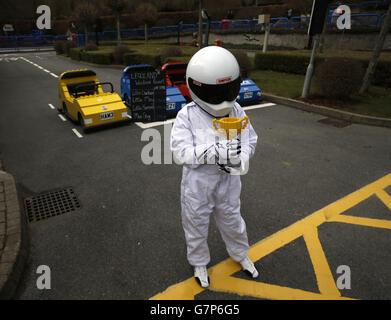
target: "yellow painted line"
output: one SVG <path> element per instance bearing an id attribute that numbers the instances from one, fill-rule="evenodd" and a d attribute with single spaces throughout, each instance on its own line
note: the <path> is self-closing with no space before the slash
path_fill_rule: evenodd
<path id="1" fill-rule="evenodd" d="M 200 293 L 205 290 L 196 282 L 194 278 L 189 278 L 178 285 L 174 285 L 168 288 L 162 293 L 160 293 L 149 299 L 151 300 L 194 300 L 195 295 Z"/>
<path id="2" fill-rule="evenodd" d="M 339 222 L 352 224 L 365 226 L 379 228 L 387 229 L 391 229 L 391 221 L 378 219 L 367 218 L 357 217 L 344 215 L 340 215 L 331 219 L 330 222 Z"/>
<path id="3" fill-rule="evenodd" d="M 318 235 L 317 228 L 312 228 L 304 233 L 304 238 L 314 269 L 318 285 L 319 291 L 323 294 L 330 296 L 338 297 L 341 295 L 334 281 L 334 279 L 328 263 L 321 244 Z"/>
<path id="4" fill-rule="evenodd" d="M 377 197 L 387 206 L 390 211 L 391 209 L 391 197 L 388 193 L 383 190 L 379 190 L 381 191 L 376 192 Z"/>
<path id="5" fill-rule="evenodd" d="M 263 299 L 284 300 L 353 300 L 348 298 L 334 295 L 323 294 L 286 287 L 259 282 L 231 277 L 226 278 L 221 278 L 213 282 L 211 281 L 210 289 L 213 291 L 237 294 L 241 296 L 249 296 Z"/>
<path id="6" fill-rule="evenodd" d="M 270 299 L 344 299 L 330 283 L 331 279 L 328 264 L 323 252 L 316 253 L 321 247 L 317 234 L 313 230 L 323 223 L 340 219 L 354 223 L 363 222 L 371 226 L 380 225 L 385 226 L 384 221 L 380 224 L 374 219 L 361 218 L 362 220 L 357 219 L 341 218 L 340 214 L 351 208 L 375 194 L 377 194 L 391 184 L 391 173 L 384 177 L 319 210 L 299 221 L 254 244 L 250 249 L 248 255 L 252 261 L 257 261 L 298 238 L 304 236 L 314 267 L 319 287 L 320 294 L 248 280 L 238 279 L 230 276 L 242 269 L 240 265 L 229 258 L 207 270 L 211 281 L 209 290 Z M 192 299 L 203 290 L 192 277 L 182 282 L 173 285 L 149 299 L 163 300 L 178 299 Z M 259 275 L 262 277 L 262 270 Z"/>

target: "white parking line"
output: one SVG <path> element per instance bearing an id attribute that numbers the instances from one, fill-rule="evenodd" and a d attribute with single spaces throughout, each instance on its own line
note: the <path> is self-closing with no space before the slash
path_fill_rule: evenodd
<path id="1" fill-rule="evenodd" d="M 55 108 L 52 104 L 48 104 L 48 105 L 51 109 L 55 109 Z"/>
<path id="2" fill-rule="evenodd" d="M 136 122 L 134 123 L 140 127 L 140 128 L 145 129 L 153 127 L 160 126 L 172 123 L 176 120 L 174 119 L 168 119 L 170 120 L 153 122 L 151 123 Z M 276 105 L 275 103 L 265 103 L 261 104 L 255 105 L 244 107 L 243 106 L 243 110 L 250 110 L 263 108 L 270 107 Z"/>
<path id="3" fill-rule="evenodd" d="M 26 58 L 22 57 L 19 58 L 29 63 L 45 72 L 50 74 L 52 76 L 56 78 L 60 77 L 59 76 L 46 69 L 39 65 L 31 61 Z"/>
<path id="4" fill-rule="evenodd" d="M 59 114 L 58 115 L 58 116 L 61 120 L 65 122 L 66 121 L 67 121 L 65 117 L 63 115 Z"/>
<path id="5" fill-rule="evenodd" d="M 72 130 L 77 137 L 79 138 L 83 138 L 83 137 L 74 127 Z"/>
<path id="6" fill-rule="evenodd" d="M 172 123 L 176 120 L 174 119 L 169 119 L 169 120 L 153 122 L 151 123 L 136 122 L 134 123 L 140 127 L 140 128 L 145 129 L 153 127 L 160 126 Z"/>
<path id="7" fill-rule="evenodd" d="M 275 103 L 266 103 L 262 104 L 254 105 L 251 106 L 243 107 L 244 110 L 251 110 L 261 108 L 270 107 L 276 105 Z"/>

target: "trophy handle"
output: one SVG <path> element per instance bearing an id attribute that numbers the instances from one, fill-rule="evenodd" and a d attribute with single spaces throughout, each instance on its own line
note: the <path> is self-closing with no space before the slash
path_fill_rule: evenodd
<path id="1" fill-rule="evenodd" d="M 213 119 L 213 125 L 216 131 L 217 131 L 221 128 L 216 127 L 218 126 L 215 124 L 220 122 L 216 119 Z"/>
<path id="2" fill-rule="evenodd" d="M 243 121 L 245 121 L 244 125 L 242 124 L 242 129 L 245 129 L 248 124 L 249 121 L 248 116 L 245 116 L 244 119 L 243 117 L 241 122 L 243 123 Z"/>

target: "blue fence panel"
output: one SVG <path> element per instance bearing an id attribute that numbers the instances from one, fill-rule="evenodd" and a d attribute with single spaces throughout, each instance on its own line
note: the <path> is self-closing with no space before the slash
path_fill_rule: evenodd
<path id="1" fill-rule="evenodd" d="M 380 18 L 379 20 L 378 27 L 381 27 L 385 17 L 386 17 L 386 14 L 383 14 Z"/>
<path id="2" fill-rule="evenodd" d="M 253 19 L 249 21 L 250 27 L 250 28 L 254 28 L 259 27 L 258 20 L 259 19 Z"/>
<path id="3" fill-rule="evenodd" d="M 246 19 L 241 19 L 239 20 L 233 20 L 232 24 L 231 25 L 233 29 L 237 29 L 250 28 L 250 21 Z"/>
<path id="4" fill-rule="evenodd" d="M 85 46 L 85 35 L 83 34 L 77 34 L 77 40 L 78 46 L 83 47 Z"/>
<path id="5" fill-rule="evenodd" d="M 277 18 L 272 18 L 270 19 L 271 27 L 274 28 L 288 28 L 289 26 L 289 19 L 285 17 L 279 17 Z"/>
<path id="6" fill-rule="evenodd" d="M 222 23 L 219 21 L 211 21 L 210 24 L 210 29 L 213 30 L 221 30 L 222 28 Z"/>
<path id="7" fill-rule="evenodd" d="M 167 33 L 178 32 L 178 26 L 176 25 L 170 25 L 172 26 L 168 26 L 166 27 Z M 179 30 L 182 31 L 182 29 L 180 26 Z"/>
<path id="8" fill-rule="evenodd" d="M 351 17 L 351 24 L 353 28 L 353 26 L 366 27 L 376 27 L 379 25 L 380 17 L 378 14 L 352 14 Z"/>
<path id="9" fill-rule="evenodd" d="M 0 48 L 12 48 L 16 47 L 15 37 L 9 36 L 0 36 Z"/>
<path id="10" fill-rule="evenodd" d="M 206 30 L 207 26 L 207 23 L 205 22 L 203 22 L 202 25 L 203 30 Z M 198 31 L 199 29 L 199 23 L 196 23 L 195 26 L 195 31 Z"/>
<path id="11" fill-rule="evenodd" d="M 288 20 L 288 28 L 293 29 L 308 29 L 310 20 L 310 16 L 306 16 L 300 17 L 302 16 L 298 16 L 296 17 L 292 17 L 292 18 Z"/>
<path id="12" fill-rule="evenodd" d="M 103 34 L 103 40 L 108 41 L 116 40 L 117 38 L 117 32 L 113 30 L 107 30 L 109 31 L 104 31 Z"/>
<path id="13" fill-rule="evenodd" d="M 198 30 L 198 26 L 194 24 L 182 24 L 182 26 L 181 31 L 183 32 L 190 31 L 194 32 Z"/>
<path id="14" fill-rule="evenodd" d="M 151 28 L 150 29 L 150 34 L 162 34 L 167 33 L 167 31 L 166 27 L 153 27 Z"/>

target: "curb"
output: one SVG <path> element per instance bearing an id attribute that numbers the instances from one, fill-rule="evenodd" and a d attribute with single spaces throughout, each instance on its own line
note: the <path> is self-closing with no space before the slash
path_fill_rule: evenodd
<path id="1" fill-rule="evenodd" d="M 342 111 L 327 107 L 316 105 L 311 104 L 288 98 L 281 97 L 265 93 L 261 94 L 265 100 L 278 104 L 280 104 L 298 109 L 309 112 L 320 114 L 325 116 L 347 121 L 352 123 L 384 127 L 391 128 L 391 119 L 376 117 L 368 116 Z"/>
<path id="2" fill-rule="evenodd" d="M 31 49 L 32 50 L 27 49 L 29 50 L 11 50 L 7 51 L 3 50 L 0 50 L 0 55 L 5 54 L 23 53 L 34 53 L 43 52 L 47 52 L 56 51 L 53 49 L 41 49 L 37 50 Z"/>
<path id="3" fill-rule="evenodd" d="M 69 57 L 61 55 L 57 55 L 56 53 L 56 57 L 59 58 L 69 60 L 73 62 L 76 62 L 88 65 L 93 67 L 108 68 L 112 68 L 122 70 L 127 66 L 123 65 L 107 64 L 98 64 L 85 61 L 81 60 L 75 60 Z"/>
<path id="4" fill-rule="evenodd" d="M 3 171 L 0 171 L 0 299 L 5 300 L 12 299 L 16 291 L 18 285 L 28 256 L 27 225 L 20 209 L 18 196 L 15 181 L 13 176 Z"/>

